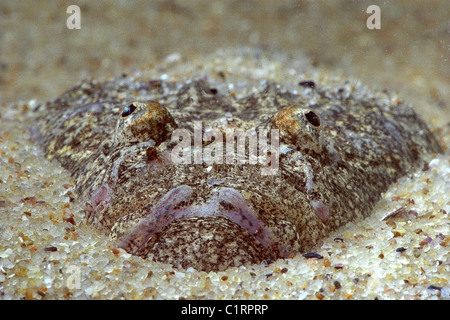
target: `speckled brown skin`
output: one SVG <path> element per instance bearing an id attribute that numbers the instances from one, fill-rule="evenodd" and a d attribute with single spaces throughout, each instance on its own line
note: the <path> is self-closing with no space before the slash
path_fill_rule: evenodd
<path id="1" fill-rule="evenodd" d="M 222 270 L 247 263 L 258 263 L 265 259 L 284 258 L 296 253 L 310 251 L 325 235 L 356 218 L 368 216 L 377 200 L 390 184 L 419 164 L 421 154 L 441 151 L 433 136 L 412 109 L 393 99 L 386 93 L 374 93 L 346 84 L 334 87 L 299 88 L 297 92 L 273 83 L 256 86 L 257 90 L 250 90 L 251 84 L 234 94 L 228 94 L 225 80 L 208 83 L 202 79 L 177 83 L 134 77 L 118 77 L 105 82 L 84 82 L 37 110 L 38 127 L 31 131 L 50 158 L 57 158 L 73 175 L 79 200 L 86 204 L 86 216 L 89 222 L 106 233 L 127 251 L 146 258 L 170 263 L 177 267 L 193 267 L 200 270 Z M 246 129 L 279 129 L 281 146 L 280 167 L 275 175 L 262 175 L 260 164 L 199 164 L 183 165 L 171 163 L 170 155 L 178 140 L 171 142 L 171 134 L 175 128 L 193 130 L 195 120 L 202 121 L 203 129 L 211 127 L 224 131 L 230 127 Z"/>

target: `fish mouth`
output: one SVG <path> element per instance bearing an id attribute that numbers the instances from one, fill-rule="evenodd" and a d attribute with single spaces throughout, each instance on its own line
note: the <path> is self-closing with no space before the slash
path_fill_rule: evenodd
<path id="1" fill-rule="evenodd" d="M 194 189 L 187 185 L 181 185 L 167 192 L 160 200 L 140 221 L 135 227 L 122 238 L 119 247 L 130 253 L 144 257 L 151 260 L 169 263 L 178 268 L 190 268 L 205 271 L 220 271 L 235 266 L 240 266 L 247 263 L 258 263 L 266 259 L 274 257 L 273 243 L 270 231 L 258 217 L 258 215 L 247 202 L 238 190 L 231 188 L 218 188 L 208 200 L 201 204 L 191 205 Z"/>

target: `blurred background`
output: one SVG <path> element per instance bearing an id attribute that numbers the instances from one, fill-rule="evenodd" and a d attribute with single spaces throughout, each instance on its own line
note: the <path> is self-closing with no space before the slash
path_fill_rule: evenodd
<path id="1" fill-rule="evenodd" d="M 344 72 L 380 88 L 399 91 L 404 98 L 415 103 L 420 113 L 431 121 L 448 121 L 450 72 L 450 1 L 349 1 L 283 1 L 261 0 L 202 1 L 198 0 L 116 1 L 58 1 L 40 0 L 4 1 L 0 1 L 0 104 L 35 98 L 41 101 L 55 97 L 81 80 L 87 78 L 100 78 L 145 67 L 155 67 L 160 60 L 173 53 L 180 53 L 185 59 L 214 52 L 219 48 L 252 46 L 307 56 L 313 66 Z M 365 22 L 370 15 L 365 11 L 369 5 L 378 5 L 381 10 L 381 30 L 369 30 Z M 78 5 L 81 11 L 81 30 L 69 30 L 65 24 L 70 15 L 65 11 L 69 5 Z"/>

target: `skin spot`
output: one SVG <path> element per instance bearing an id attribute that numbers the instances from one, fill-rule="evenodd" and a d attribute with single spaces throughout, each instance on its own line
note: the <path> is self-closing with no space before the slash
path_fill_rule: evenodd
<path id="1" fill-rule="evenodd" d="M 328 206 L 324 205 L 322 201 L 318 200 L 311 200 L 310 203 L 313 208 L 316 215 L 323 223 L 329 219 L 330 215 L 329 211 Z"/>
<path id="2" fill-rule="evenodd" d="M 151 162 L 157 159 L 157 149 L 154 147 L 148 147 L 146 150 L 147 161 Z"/>

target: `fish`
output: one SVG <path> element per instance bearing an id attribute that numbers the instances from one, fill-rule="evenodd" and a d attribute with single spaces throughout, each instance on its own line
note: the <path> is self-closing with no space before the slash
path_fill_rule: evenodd
<path id="1" fill-rule="evenodd" d="M 75 182 L 76 201 L 81 205 L 88 223 L 108 236 L 116 246 L 145 259 L 171 264 L 177 268 L 189 268 L 209 272 L 292 257 L 313 250 L 328 235 L 351 221 L 368 217 L 377 202 L 392 183 L 423 165 L 422 155 L 442 152 L 441 147 L 426 123 L 406 104 L 387 91 L 375 91 L 349 80 L 331 85 L 318 80 L 300 79 L 298 83 L 246 80 L 231 91 L 226 77 L 205 76 L 175 81 L 140 74 L 120 75 L 104 81 L 91 80 L 82 82 L 35 109 L 36 125 L 29 131 L 32 137 L 42 148 L 49 159 L 55 159 L 70 172 Z"/>

